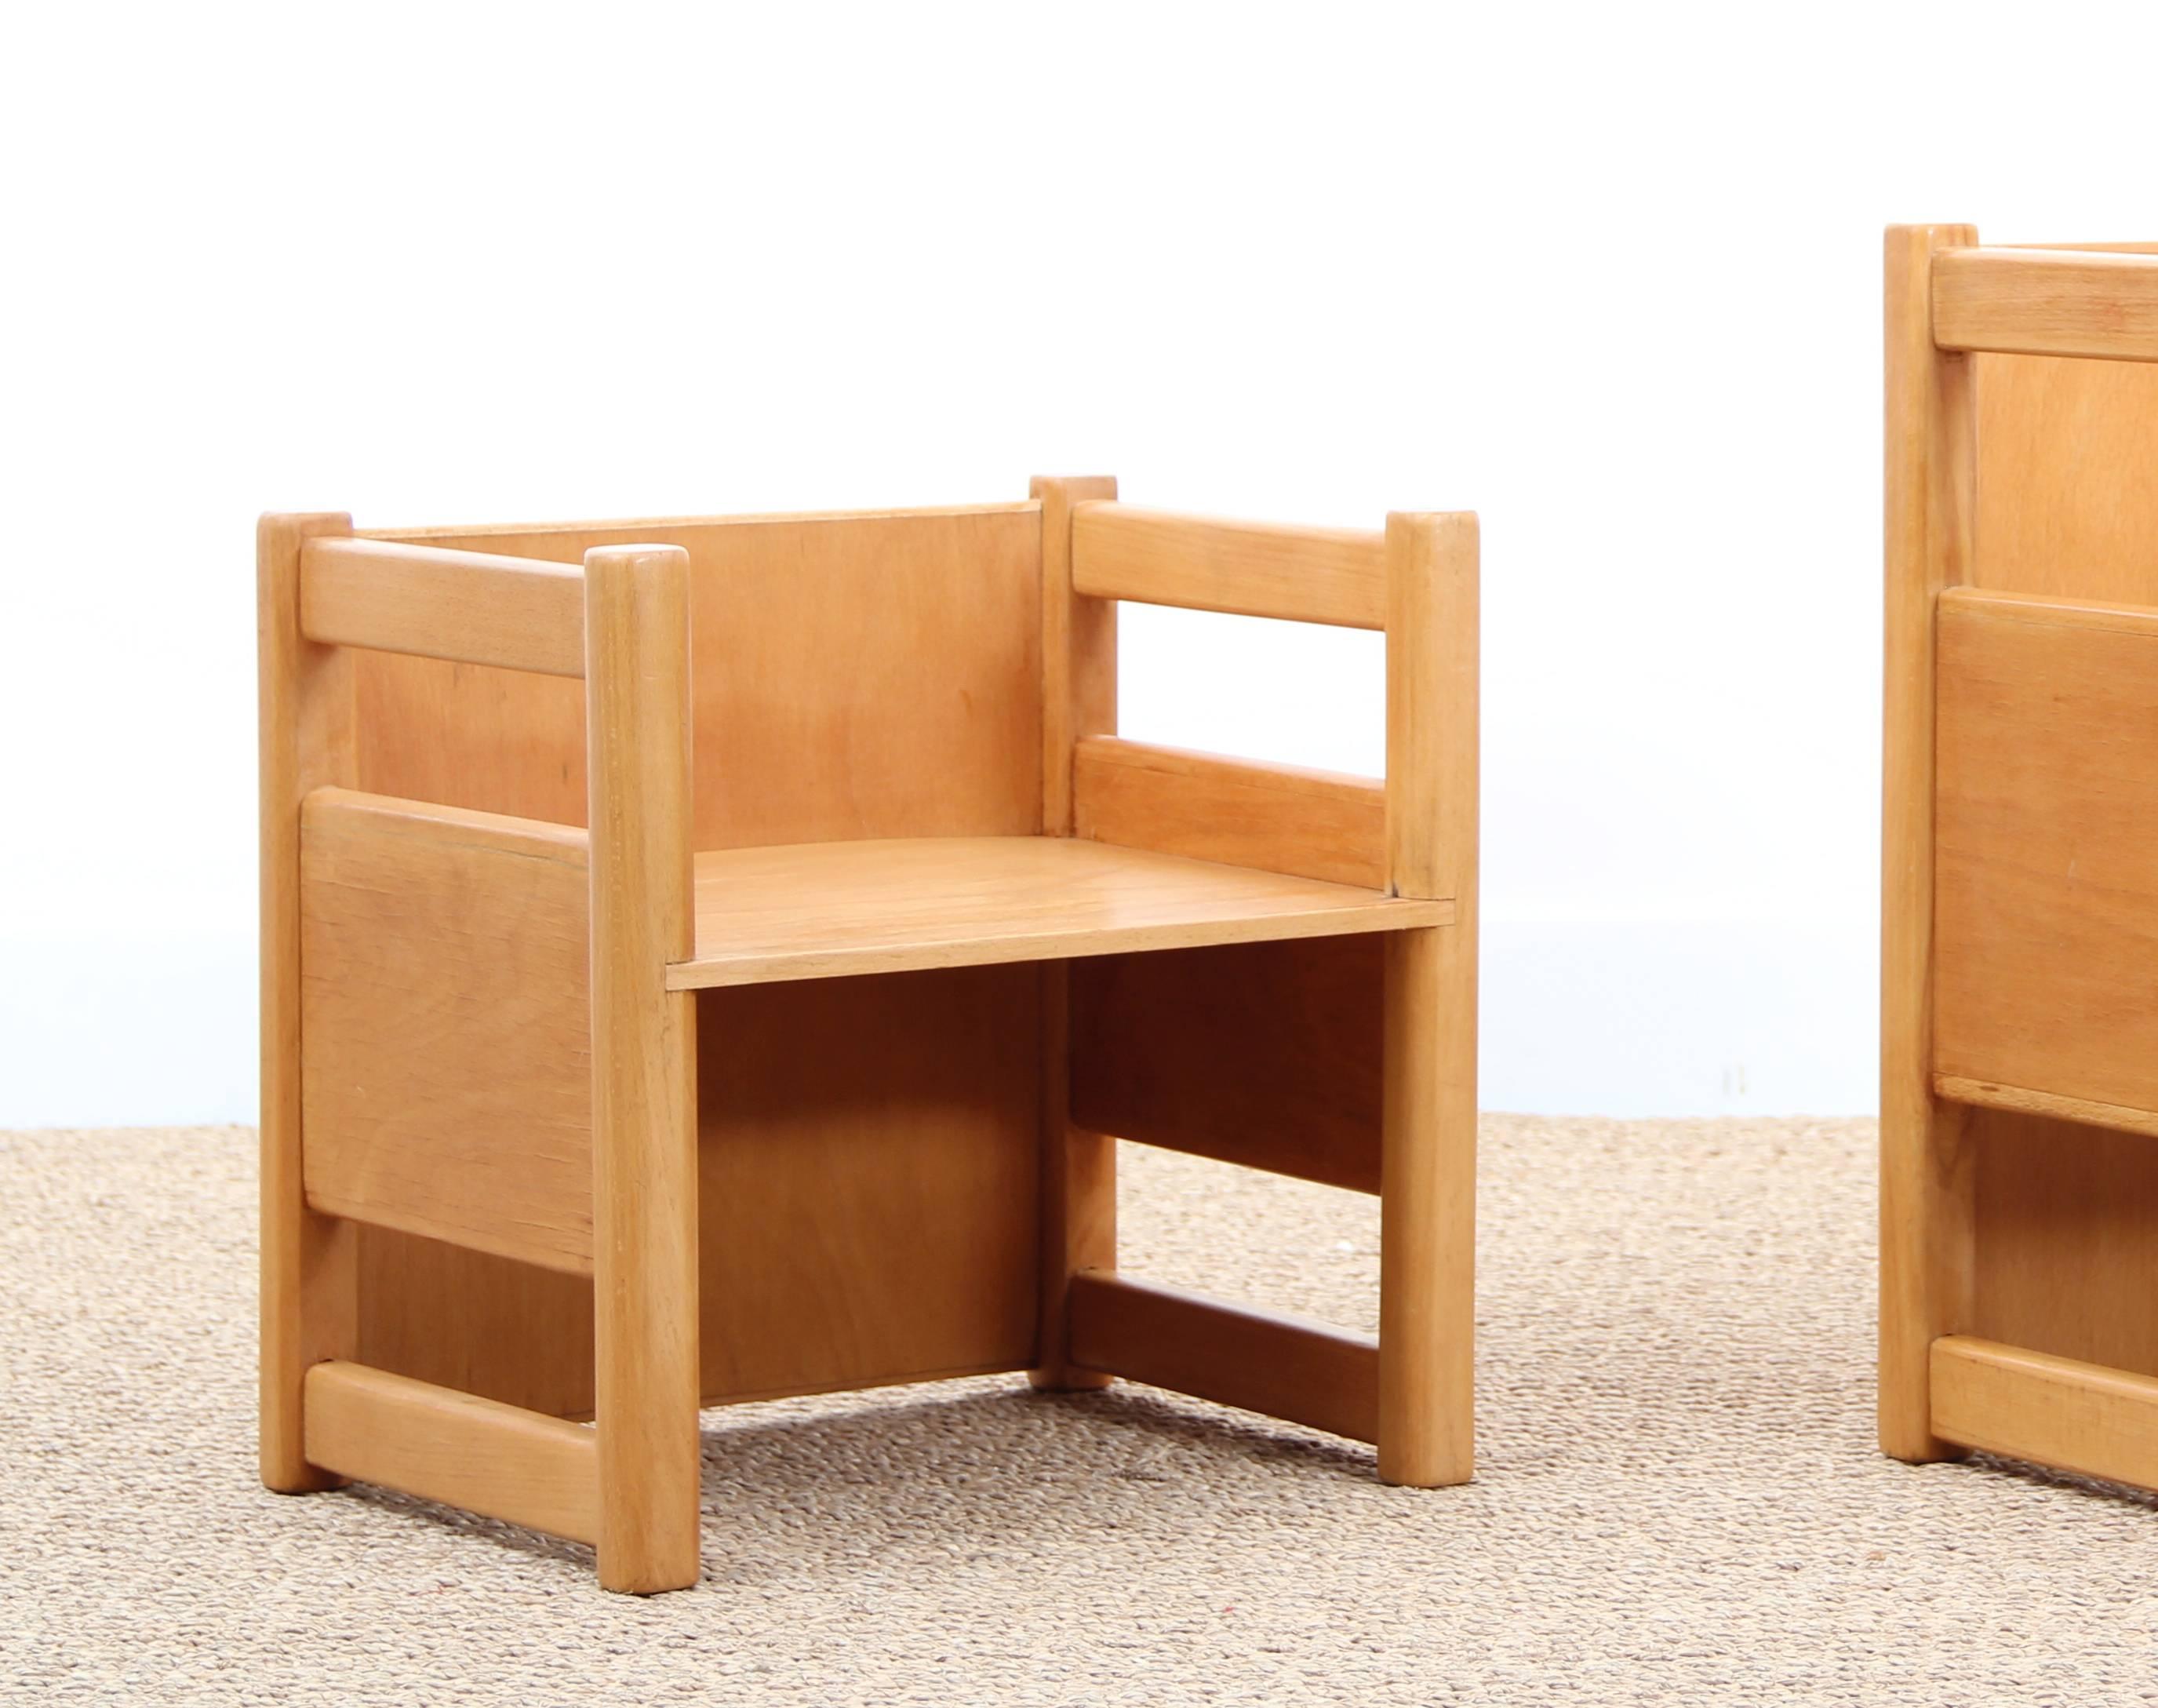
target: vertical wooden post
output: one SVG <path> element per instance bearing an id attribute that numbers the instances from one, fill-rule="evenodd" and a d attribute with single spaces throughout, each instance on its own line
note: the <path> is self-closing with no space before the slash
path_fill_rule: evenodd
<path id="1" fill-rule="evenodd" d="M 1040 1141 L 1041 1258 L 1037 1365 L 1030 1379 L 1040 1390 L 1067 1391 L 1103 1387 L 1112 1378 L 1071 1365 L 1068 1355 L 1068 1287 L 1071 1275 L 1088 1269 L 1114 1269 L 1116 1258 L 1116 1156 L 1114 1138 L 1073 1128 L 1069 1120 L 1069 967 L 1061 961 L 1041 963 Z M 1073 833 L 1072 771 L 1074 744 L 1082 735 L 1113 733 L 1116 728 L 1116 602 L 1082 597 L 1071 589 L 1071 508 L 1080 502 L 1116 498 L 1113 477 L 1035 477 L 1030 493 L 1040 502 L 1042 529 L 1043 832 L 1067 838 Z"/>
<path id="2" fill-rule="evenodd" d="M 666 989 L 667 965 L 693 952 L 688 555 L 679 547 L 629 545 L 595 549 L 586 555 L 586 699 L 589 758 L 596 1425 L 600 1488 L 599 1578 L 606 1588 L 646 1593 L 693 1585 L 700 1574 L 699 1292 L 694 995 Z"/>
<path id="3" fill-rule="evenodd" d="M 354 684 L 348 653 L 307 641 L 300 628 L 300 558 L 304 540 L 312 536 L 349 534 L 349 516 L 327 514 L 264 515 L 258 525 L 258 663 L 261 959 L 260 1462 L 262 1481 L 281 1493 L 335 1487 L 342 1479 L 307 1463 L 302 1447 L 302 1383 L 307 1366 L 327 1357 L 350 1355 L 356 1303 L 356 1230 L 307 1209 L 303 1188 L 301 1077 L 300 802 L 311 789 L 352 782 Z"/>
<path id="4" fill-rule="evenodd" d="M 1935 622 L 1939 592 L 1967 580 L 1974 523 L 1976 442 L 1973 358 L 1938 349 L 1931 333 L 1932 257 L 1939 249 L 1975 245 L 1978 234 L 1968 224 L 1890 228 L 1886 237 L 1885 489 L 1886 668 L 1884 699 L 1879 1369 L 1878 1428 L 1883 1451 L 1911 1462 L 1959 1457 L 1962 1451 L 1932 1432 L 1928 1365 L 1932 1340 L 1966 1327 L 1972 1293 L 1973 1192 L 1967 1111 L 1935 1098 L 1932 1086 L 1936 689 Z"/>
<path id="5" fill-rule="evenodd" d="M 1477 1097 L 1479 709 L 1479 526 L 1474 514 L 1392 514 L 1387 518 L 1387 832 L 1390 888 L 1399 895 L 1456 901 L 1453 926 L 1388 934 L 1386 938 L 1378 1470 L 1386 1481 L 1422 1488 L 1466 1482 L 1473 1476 L 1475 1186 Z"/>

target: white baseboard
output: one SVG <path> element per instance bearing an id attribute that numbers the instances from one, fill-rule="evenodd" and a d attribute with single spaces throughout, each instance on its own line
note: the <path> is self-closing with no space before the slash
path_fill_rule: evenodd
<path id="1" fill-rule="evenodd" d="M 1870 1113 L 1877 1105 L 1875 952 L 1870 921 L 1844 926 L 1611 921 L 1531 922 L 1491 919 L 1483 931 L 1481 1103 L 1490 1110 L 1618 1116 Z M 252 1122 L 256 1105 L 256 967 L 252 938 L 203 936 L 148 944 L 8 938 L 0 949 L 0 1128 Z"/>

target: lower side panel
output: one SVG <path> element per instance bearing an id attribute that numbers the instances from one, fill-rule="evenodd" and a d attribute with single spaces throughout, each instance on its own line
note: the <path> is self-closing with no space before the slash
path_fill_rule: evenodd
<path id="1" fill-rule="evenodd" d="M 1035 1355 L 1039 1241 L 1039 986 L 1035 968 L 1024 964 L 708 991 L 699 994 L 702 1388 L 706 1404 L 1030 1367 Z M 590 1280 L 369 1226 L 363 1229 L 357 1360 L 385 1370 L 560 1417 L 591 1415 L 593 1309 Z"/>
<path id="2" fill-rule="evenodd" d="M 1980 1109 L 1971 1112 L 1976 1147 L 1975 1306 L 1970 1334 L 1998 1343 L 2124 1370 L 2158 1375 L 2158 1139 L 2035 1116 Z"/>

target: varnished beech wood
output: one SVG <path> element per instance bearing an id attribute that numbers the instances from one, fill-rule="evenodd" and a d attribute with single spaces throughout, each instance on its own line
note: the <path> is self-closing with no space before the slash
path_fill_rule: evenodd
<path id="1" fill-rule="evenodd" d="M 1231 1304 L 1179 1288 L 1103 1273 L 1076 1276 L 1071 1287 L 1071 1350 L 1078 1362 L 1104 1372 L 1278 1416 L 1368 1443 L 1378 1433 L 1378 1348 L 1368 1339 L 1283 1315 Z"/>
<path id="2" fill-rule="evenodd" d="M 1988 355 L 1976 358 L 1978 421 L 1977 530 L 1970 584 L 1980 588 L 2107 603 L 2158 606 L 2158 481 L 2150 477 L 2153 443 L 2158 442 L 2158 364 Z"/>
<path id="3" fill-rule="evenodd" d="M 2134 1127 L 2136 1112 L 2034 1093 L 2026 1112 L 1976 1099 L 1965 1112 L 1977 1162 L 1974 1241 L 1978 1256 L 1971 1332 L 1983 1337 L 2137 1372 L 2158 1373 L 2158 1147 Z M 1979 429 L 1975 586 L 2104 608 L 2158 606 L 2158 483 L 2149 477 L 2158 437 L 2158 364 L 1982 354 L 1976 360 Z"/>
<path id="4" fill-rule="evenodd" d="M 2089 1104 L 2158 1110 L 2158 1014 L 2149 1001 L 2150 969 L 2158 952 L 2158 611 L 1969 594 L 1943 601 L 1939 615 L 1939 759 L 1936 799 L 1938 986 L 1933 1071 L 1954 1078 L 2011 1086 Z"/>
<path id="5" fill-rule="evenodd" d="M 1391 514 L 1387 519 L 1387 854 L 1390 887 L 1400 896 L 1451 896 L 1455 916 L 1448 928 L 1399 935 L 1385 945 L 1384 1070 L 1381 1097 L 1381 1264 L 1378 1447 L 1380 1474 L 1390 1482 L 1427 1488 L 1469 1481 L 1474 1468 L 1474 1205 L 1478 1103 L 1479 528 L 1473 514 Z"/>
<path id="6" fill-rule="evenodd" d="M 700 854 L 696 858 L 696 952 L 669 969 L 675 990 L 1409 928 L 1451 921 L 1453 903 L 1394 900 L 1374 891 L 1077 840 L 1040 837 L 821 844 Z"/>
<path id="7" fill-rule="evenodd" d="M 591 547 L 652 539 L 689 552 L 694 677 L 694 847 L 706 849 L 896 837 L 1031 835 L 1041 824 L 1040 506 L 1024 503 L 942 510 L 693 521 L 652 527 L 462 530 L 427 535 L 433 544 L 577 563 Z M 574 681 L 378 653 L 357 655 L 360 713 L 358 787 L 563 823 L 584 823 L 586 789 L 583 699 Z"/>
<path id="8" fill-rule="evenodd" d="M 1102 842 L 1376 890 L 1386 887 L 1385 784 L 1381 781 L 1273 764 L 1232 760 L 1107 737 L 1082 740 L 1074 756 L 1076 834 Z"/>
<path id="9" fill-rule="evenodd" d="M 1039 968 L 1013 965 L 711 990 L 697 993 L 704 1392 L 709 1403 L 1028 1367 L 1035 1349 L 1038 1269 Z"/>
<path id="10" fill-rule="evenodd" d="M 1936 1096 L 1953 1102 L 2158 1137 L 2158 1111 L 2092 1101 L 1954 1076 L 1937 1073 L 1933 1081 Z"/>
<path id="11" fill-rule="evenodd" d="M 311 1460 L 352 1478 L 374 1483 L 579 1541 L 594 1543 L 599 1535 L 596 1438 L 587 1427 L 352 1362 L 333 1361 L 314 1365 L 306 1377 L 306 1442 Z"/>
<path id="12" fill-rule="evenodd" d="M 1143 1375 L 1380 1440 L 1381 1469 L 1398 1481 L 1467 1475 L 1466 1387 L 1433 1375 L 1467 1359 L 1470 1250 L 1444 1192 L 1474 1176 L 1474 519 L 1407 518 L 1410 588 L 1380 537 L 1142 519 L 1107 535 L 1140 550 L 1149 596 L 1390 626 L 1391 789 L 1115 740 L 1113 601 L 1075 573 L 1082 516 L 1116 506 L 1106 480 L 1040 481 L 1027 503 L 924 512 L 424 530 L 317 554 L 303 633 L 299 529 L 287 553 L 280 699 L 266 690 L 266 898 L 296 910 L 280 1024 L 312 1142 L 276 1123 L 266 1057 L 266 1183 L 285 1158 L 291 1188 L 266 1195 L 266 1255 L 319 1236 L 340 1266 L 274 1295 L 306 1330 L 282 1364 L 266 1339 L 304 1487 L 347 1469 L 596 1540 L 602 1584 L 640 1592 L 689 1584 L 698 1575 L 698 1405 L 1023 1369 L 1045 1387 L 1097 1386 L 1112 1374 L 1079 1355 L 1074 1287 L 1114 1285 L 1113 1131 L 1388 1194 L 1388 1349 L 1149 1287 L 1110 1294 L 1099 1321 Z M 545 1519 L 561 1479 L 517 1468 L 532 1424 L 589 1458 L 589 1523 Z M 305 1462 L 304 1370 L 328 1358 L 334 1428 L 369 1440 Z M 503 1462 L 477 1466 L 499 1423 L 485 1402 L 514 1407 Z M 273 749 L 272 729 L 305 733 L 312 771 Z M 1388 943 L 1437 939 L 1404 982 Z M 562 622 L 582 622 L 581 653 L 557 657 Z"/>
<path id="13" fill-rule="evenodd" d="M 309 638 L 321 642 L 562 676 L 583 674 L 583 575 L 575 568 L 542 560 L 351 538 L 310 540 L 302 555 L 302 622 Z"/>
<path id="14" fill-rule="evenodd" d="M 2158 1379 L 1970 1337 L 1939 1339 L 1930 1349 L 1933 1433 L 1971 1448 L 2148 1488 L 2158 1488 Z"/>
<path id="15" fill-rule="evenodd" d="M 1937 255 L 1932 271 L 1932 330 L 1934 343 L 1943 349 L 2148 362 L 2158 361 L 2158 255 L 1997 247 L 1948 249 Z"/>
<path id="16" fill-rule="evenodd" d="M 586 560 L 590 804 L 591 974 L 597 1427 L 601 1504 L 598 1565 L 603 1587 L 641 1593 L 689 1586 L 699 1576 L 699 1268 L 694 1009 L 691 998 L 667 987 L 667 967 L 690 953 L 690 645 L 688 555 L 677 547 L 595 548 Z"/>
<path id="17" fill-rule="evenodd" d="M 1369 531 L 1266 524 L 1173 514 L 1118 503 L 1087 503 L 1073 511 L 1072 584 L 1082 595 L 1369 629 L 1381 629 L 1386 623 L 1385 547 L 1381 535 Z"/>
<path id="18" fill-rule="evenodd" d="M 2147 1133 L 2067 1122 L 2053 1111 L 2027 1113 L 1995 1107 L 1970 1110 L 1975 1161 L 1975 1246 L 1979 1254 L 1969 1333 L 2003 1343 L 2144 1374 L 2158 1375 L 2158 1289 L 2149 1283 L 2158 1266 L 2158 1146 Z"/>
<path id="19" fill-rule="evenodd" d="M 1116 1146 L 1113 1139 L 1075 1127 L 1070 1118 L 1069 967 L 1061 962 L 1041 965 L 1037 974 L 1040 1019 L 1040 1272 L 1033 1385 L 1050 1392 L 1099 1389 L 1112 1379 L 1076 1366 L 1067 1355 L 1067 1290 L 1071 1276 L 1087 1269 L 1113 1270 L 1116 1258 Z M 1073 508 L 1081 502 L 1115 500 L 1117 482 L 1109 477 L 1037 477 L 1030 491 L 1041 506 L 1043 832 L 1056 838 L 1072 835 L 1077 807 L 1076 743 L 1112 734 L 1117 727 L 1117 603 L 1077 594 L 1071 580 Z"/>
<path id="20" fill-rule="evenodd" d="M 1380 1190 L 1383 938 L 1354 937 L 1099 957 L 1071 966 L 1071 1109 L 1082 1128 L 1370 1194 Z"/>
<path id="21" fill-rule="evenodd" d="M 353 761 L 352 679 L 347 654 L 307 642 L 300 625 L 300 560 L 306 540 L 348 532 L 348 516 L 329 513 L 262 517 L 257 533 L 260 930 L 260 1471 L 268 1488 L 300 1493 L 334 1485 L 337 1477 L 307 1463 L 303 1442 L 304 1372 L 318 1360 L 348 1354 L 354 1329 L 356 1247 L 352 1230 L 309 1210 L 305 1201 L 301 988 L 300 801 L 312 788 L 349 782 Z"/>
<path id="22" fill-rule="evenodd" d="M 587 837 L 583 830 L 323 788 L 308 795 L 301 813 L 305 1123 L 307 1199 L 315 1210 L 575 1272 L 591 1271 L 591 1017 L 587 988 Z"/>
<path id="23" fill-rule="evenodd" d="M 1938 252 L 1977 241 L 1968 225 L 1892 228 L 1886 238 L 1885 622 L 1879 1353 L 1878 1429 L 1884 1451 L 1912 1462 L 1955 1456 L 1958 1450 L 1932 1431 L 1928 1352 L 1933 1340 L 1968 1325 L 1972 1290 L 1972 1160 L 1964 1111 L 1933 1094 L 1934 952 L 1935 604 L 1943 590 L 1968 581 L 1971 557 L 1975 451 L 1971 359 L 1937 350 L 1932 333 L 1933 268 Z"/>

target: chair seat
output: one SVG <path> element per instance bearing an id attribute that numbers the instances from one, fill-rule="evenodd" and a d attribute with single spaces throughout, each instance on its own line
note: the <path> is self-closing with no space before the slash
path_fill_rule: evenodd
<path id="1" fill-rule="evenodd" d="M 898 839 L 759 847 L 701 854 L 695 857 L 695 955 L 669 968 L 669 986 L 684 989 L 1415 928 L 1452 923 L 1452 902 L 1393 899 L 1379 891 L 1082 840 L 1045 836 Z"/>

